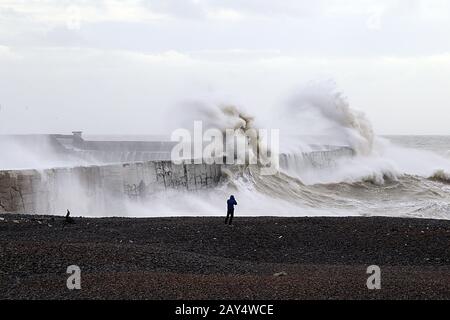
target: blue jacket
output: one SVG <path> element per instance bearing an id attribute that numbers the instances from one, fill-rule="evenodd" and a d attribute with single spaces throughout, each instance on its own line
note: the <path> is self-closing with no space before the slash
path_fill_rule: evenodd
<path id="1" fill-rule="evenodd" d="M 229 197 L 231 198 L 227 200 L 227 204 L 228 210 L 234 210 L 234 206 L 238 204 L 237 203 L 234 197 L 232 196 L 233 197 Z"/>

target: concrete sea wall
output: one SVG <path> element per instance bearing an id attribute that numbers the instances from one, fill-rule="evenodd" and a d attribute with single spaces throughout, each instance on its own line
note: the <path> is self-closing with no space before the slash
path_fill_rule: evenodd
<path id="1" fill-rule="evenodd" d="M 152 210 L 152 197 L 161 195 L 162 191 L 178 190 L 193 191 L 203 189 L 212 188 L 218 185 L 222 177 L 222 164 L 192 164 L 176 165 L 169 161 L 155 161 L 150 161 L 123 163 L 106 165 L 69 168 L 56 168 L 44 170 L 10 170 L 0 171 L 0 212 L 19 213 L 54 214 L 64 214 L 68 208 L 77 215 L 96 215 L 109 216 L 113 215 L 124 216 L 128 211 L 130 204 L 140 203 L 148 210 Z M 336 147 L 325 150 L 319 150 L 306 153 L 280 155 L 280 168 L 289 174 L 295 176 L 305 170 L 333 166 L 338 159 L 353 157 L 354 151 L 347 147 Z"/>
<path id="2" fill-rule="evenodd" d="M 94 210 L 99 213 L 118 214 L 123 213 L 125 200 L 143 200 L 158 192 L 173 189 L 179 189 L 190 191 L 208 188 L 215 186 L 219 183 L 221 176 L 221 165 L 194 164 L 176 165 L 168 161 L 149 161 L 149 162 L 69 168 L 57 168 L 40 171 L 36 170 L 20 170 L 0 171 L 0 212 L 23 213 L 64 214 L 66 209 L 76 209 L 78 214 L 85 214 Z"/>
<path id="3" fill-rule="evenodd" d="M 280 168 L 285 171 L 289 173 L 293 173 L 294 176 L 299 173 L 303 172 L 306 170 L 322 168 L 332 167 L 336 165 L 337 161 L 347 158 L 352 158 L 355 154 L 354 150 L 348 147 L 337 147 L 329 150 L 313 151 L 305 153 L 289 154 L 280 154 Z"/>

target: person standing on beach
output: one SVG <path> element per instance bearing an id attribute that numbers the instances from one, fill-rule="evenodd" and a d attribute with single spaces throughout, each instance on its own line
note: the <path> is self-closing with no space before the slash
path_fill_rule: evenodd
<path id="1" fill-rule="evenodd" d="M 234 206 L 238 204 L 237 203 L 233 195 L 231 195 L 229 199 L 227 201 L 227 215 L 225 220 L 225 224 L 227 224 L 232 225 L 232 221 L 234 217 Z"/>
<path id="2" fill-rule="evenodd" d="M 67 210 L 67 211 L 64 222 L 63 226 L 63 230 L 67 223 L 68 224 L 74 224 L 75 222 L 73 218 L 69 216 L 71 215 L 69 214 L 71 214 L 69 210 Z"/>

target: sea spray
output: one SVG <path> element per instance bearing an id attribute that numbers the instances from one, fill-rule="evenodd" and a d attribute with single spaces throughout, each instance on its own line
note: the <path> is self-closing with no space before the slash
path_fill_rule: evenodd
<path id="1" fill-rule="evenodd" d="M 294 133 L 299 130 L 309 136 L 314 135 L 318 137 L 318 143 L 328 140 L 335 144 L 337 139 L 341 139 L 338 143 L 350 146 L 360 155 L 369 155 L 372 151 L 374 140 L 374 134 L 371 123 L 366 117 L 364 113 L 351 108 L 347 99 L 336 87 L 333 82 L 314 82 L 304 87 L 290 100 L 285 113 L 279 116 L 285 123 L 284 127 L 289 126 L 290 131 Z"/>

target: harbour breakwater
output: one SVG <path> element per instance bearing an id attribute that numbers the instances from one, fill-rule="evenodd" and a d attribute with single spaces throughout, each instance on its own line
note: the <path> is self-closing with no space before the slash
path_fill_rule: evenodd
<path id="1" fill-rule="evenodd" d="M 184 191 L 188 192 L 214 188 L 227 178 L 223 169 L 234 165 L 208 164 L 175 164 L 170 161 L 154 161 L 149 161 L 94 165 L 88 166 L 54 168 L 42 170 L 0 170 L 0 213 L 64 214 L 67 209 L 72 209 L 82 215 L 94 212 L 101 216 L 126 215 L 128 205 L 141 202 L 151 206 L 153 195 L 172 190 Z M 322 150 L 316 150 L 295 154 L 280 154 L 280 170 L 295 175 L 305 170 L 332 166 L 339 159 L 346 157 L 351 157 L 355 154 L 352 149 L 347 147 L 338 147 L 322 146 Z"/>
<path id="2" fill-rule="evenodd" d="M 215 164 L 211 165 L 201 164 L 186 164 L 176 165 L 169 161 L 147 161 L 149 162 L 126 163 L 108 165 L 68 168 L 57 168 L 42 170 L 16 170 L 0 171 L 0 212 L 17 213 L 41 213 L 64 214 L 66 209 L 75 208 L 82 214 L 94 211 L 112 214 L 122 214 L 124 209 L 124 203 L 129 200 L 140 201 L 156 193 L 170 189 L 177 189 L 192 191 L 213 187 L 217 185 L 221 178 L 221 166 Z"/>

